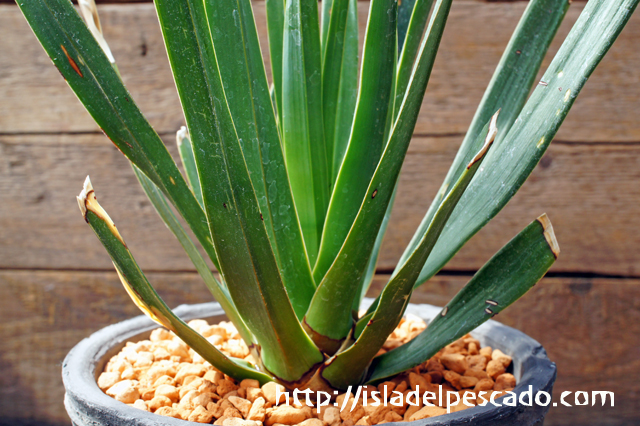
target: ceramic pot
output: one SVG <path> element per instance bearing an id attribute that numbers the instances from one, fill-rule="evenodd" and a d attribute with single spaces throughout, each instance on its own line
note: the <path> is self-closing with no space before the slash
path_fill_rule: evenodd
<path id="1" fill-rule="evenodd" d="M 96 380 L 108 360 L 120 351 L 126 342 L 148 339 L 148 333 L 159 326 L 143 315 L 102 329 L 82 341 L 71 350 L 65 359 L 62 370 L 65 391 L 65 406 L 74 426 L 164 426 L 168 425 L 183 426 L 198 424 L 182 420 L 157 415 L 137 409 L 115 400 L 105 394 L 98 388 Z M 556 365 L 549 360 L 543 347 L 536 341 L 521 332 L 490 320 L 471 333 L 483 345 L 498 349 L 514 359 L 508 371 L 515 375 L 518 384 L 514 390 L 518 397 L 531 389 L 534 397 L 539 390 L 550 394 L 556 377 Z M 388 423 L 387 426 L 460 425 L 488 426 L 509 425 L 520 426 L 541 425 L 550 406 L 537 405 L 533 399 L 531 406 L 521 404 L 496 406 L 490 403 L 483 407 L 474 407 L 458 412 L 408 423 Z M 174 310 L 176 314 L 185 320 L 200 318 L 207 319 L 213 324 L 227 318 L 217 302 L 194 305 L 182 305 Z M 412 305 L 406 310 L 428 321 L 440 312 L 441 308 L 429 305 Z M 495 401 L 501 403 L 504 397 Z"/>

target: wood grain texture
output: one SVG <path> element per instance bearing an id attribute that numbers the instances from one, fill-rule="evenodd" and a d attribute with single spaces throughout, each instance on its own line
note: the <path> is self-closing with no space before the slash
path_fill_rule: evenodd
<path id="1" fill-rule="evenodd" d="M 586 272 L 637 276 L 640 272 L 640 228 L 634 224 L 640 204 L 640 189 L 637 183 L 640 178 L 640 146 L 635 144 L 569 144 L 554 142 L 530 177 L 502 212 L 464 246 L 445 268 L 456 270 L 476 270 L 530 222 L 546 211 L 553 224 L 562 251 L 551 271 Z M 457 150 L 459 138 L 413 138 L 401 176 L 400 187 L 384 243 L 378 268 L 384 270 L 394 267 L 397 261 L 396 254 L 403 251 L 438 189 Z"/>
<path id="2" fill-rule="evenodd" d="M 418 134 L 448 134 L 465 132 L 483 92 L 527 2 L 490 3 L 462 0 L 454 2 L 416 130 Z M 97 131 L 96 126 L 48 60 L 16 6 L 0 4 L 0 57 L 9 59 L 0 62 L 0 91 L 4 99 L 0 106 L 0 131 L 5 133 L 26 132 L 76 132 Z M 104 30 L 125 81 L 143 111 L 159 132 L 173 132 L 184 123 L 152 4 L 136 4 L 100 6 L 100 12 Z M 640 54 L 634 45 L 640 37 L 640 14 L 636 14 L 584 89 L 558 136 L 563 141 L 640 141 L 640 128 L 636 115 L 640 91 Z M 581 11 L 583 4 L 573 4 L 545 62 L 547 64 Z M 267 50 L 265 9 L 262 3 L 256 3 L 255 10 L 263 51 Z M 364 1 L 360 6 L 360 28 L 364 34 L 368 4 Z"/>
<path id="3" fill-rule="evenodd" d="M 61 366 L 66 353 L 78 342 L 100 328 L 139 314 L 137 307 L 131 302 L 114 273 L 84 272 L 0 271 L 0 298 L 3 302 L 0 311 L 0 339 L 2 346 L 0 353 L 0 417 L 49 422 L 56 424 L 70 424 L 62 404 L 64 392 L 61 377 Z M 153 274 L 147 276 L 171 308 L 183 303 L 199 303 L 213 300 L 196 273 L 179 274 Z"/>
<path id="4" fill-rule="evenodd" d="M 178 242 L 164 225 L 143 192 L 127 160 L 104 135 L 80 135 L 0 136 L 2 143 L 0 182 L 2 197 L 0 228 L 2 256 L 7 255 L 0 261 L 3 267 L 75 269 L 112 269 L 111 261 L 99 244 L 94 235 L 81 217 L 75 197 L 82 188 L 82 183 L 86 175 L 90 175 L 98 198 L 117 224 L 143 269 L 166 270 L 194 269 Z M 175 137 L 167 139 L 176 155 Z M 38 221 L 43 224 L 34 226 Z"/>
<path id="5" fill-rule="evenodd" d="M 635 425 L 640 417 L 640 407 L 637 403 L 637 396 L 640 391 L 640 384 L 634 379 L 640 369 L 640 336 L 636 328 L 640 319 L 640 280 L 573 278 L 545 278 L 520 300 L 493 319 L 521 330 L 541 343 L 545 348 L 551 360 L 557 364 L 558 376 L 553 393 L 553 400 L 559 405 L 551 407 L 544 426 L 575 425 Z M 444 275 L 435 277 L 416 291 L 410 301 L 417 303 L 428 303 L 441 306 L 448 302 L 466 283 L 470 277 Z M 595 406 L 575 407 L 564 407 L 559 402 L 562 391 L 574 392 L 565 399 L 573 405 L 576 391 L 587 391 L 591 397 L 591 391 L 613 391 L 615 395 L 615 406 Z M 375 295 L 386 281 L 380 275 L 371 292 Z"/>
<path id="6" fill-rule="evenodd" d="M 181 248 L 162 223 L 144 195 L 127 162 L 99 131 L 48 59 L 14 3 L 0 0 L 0 291 L 0 425 L 69 425 L 62 402 L 61 363 L 70 347 L 101 327 L 139 314 L 118 281 L 108 257 L 78 213 L 75 198 L 87 173 L 91 175 L 101 202 L 115 220 L 143 269 L 170 306 L 212 300 Z M 413 302 L 444 304 L 466 283 L 466 272 L 478 269 L 490 256 L 541 212 L 550 214 L 563 253 L 551 271 L 562 276 L 545 279 L 496 319 L 527 333 L 542 343 L 560 371 L 553 398 L 557 401 L 562 391 L 615 390 L 616 407 L 552 407 L 545 425 L 633 425 L 640 419 L 638 372 L 640 368 L 640 190 L 640 50 L 640 13 L 636 13 L 583 91 L 546 156 L 514 200 L 447 265 L 453 275 L 438 275 L 414 293 Z M 384 272 L 392 269 L 444 177 L 485 87 L 527 2 L 455 0 L 402 175 L 400 188 L 378 268 Z M 98 0 L 100 12 L 103 26 L 126 83 L 141 108 L 175 154 L 173 132 L 184 123 L 152 3 L 146 1 Z M 582 2 L 574 2 L 543 66 L 547 65 L 583 8 Z M 256 1 L 255 10 L 263 51 L 267 52 L 266 21 L 263 1 Z M 360 1 L 360 33 L 364 34 L 368 3 Z M 372 295 L 381 289 L 388 277 L 377 276 Z M 608 274 L 615 278 L 584 278 L 592 274 Z"/>
<path id="7" fill-rule="evenodd" d="M 111 269 L 112 265 L 106 253 L 82 219 L 75 199 L 87 174 L 91 176 L 98 197 L 116 223 L 144 270 L 194 270 L 183 250 L 158 217 L 139 186 L 127 161 L 103 135 L 0 135 L 0 268 Z M 552 220 L 562 252 L 552 271 L 596 273 L 636 276 L 640 274 L 640 217 L 637 213 L 640 200 L 640 144 L 572 144 L 554 143 L 536 170 L 510 204 L 461 251 L 445 269 L 477 270 L 501 247 L 541 213 L 546 212 Z M 420 221 L 446 173 L 460 142 L 458 137 L 417 137 L 412 142 L 401 178 L 400 187 L 378 268 L 387 271 L 394 266 Z M 166 141 L 173 152 L 174 146 L 173 136 L 166 136 Z"/>
<path id="8" fill-rule="evenodd" d="M 496 319 L 523 331 L 542 343 L 560 370 L 553 397 L 557 402 L 561 391 L 615 390 L 615 407 L 552 408 L 545 425 L 574 425 L 631 424 L 640 414 L 635 395 L 640 391 L 638 380 L 628 380 L 636 376 L 640 363 L 640 280 L 546 278 L 513 306 L 503 312 Z M 0 300 L 5 301 L 0 314 L 2 350 L 0 354 L 0 417 L 58 425 L 69 424 L 62 404 L 63 390 L 60 375 L 61 363 L 70 348 L 89 334 L 107 325 L 139 314 L 113 272 L 51 271 L 26 271 L 0 270 Z M 170 306 L 212 300 L 195 273 L 151 273 L 149 278 Z M 426 285 L 416 291 L 412 300 L 417 303 L 445 304 L 469 278 L 458 276 L 437 276 Z M 389 277 L 379 276 L 376 281 L 374 294 Z"/>

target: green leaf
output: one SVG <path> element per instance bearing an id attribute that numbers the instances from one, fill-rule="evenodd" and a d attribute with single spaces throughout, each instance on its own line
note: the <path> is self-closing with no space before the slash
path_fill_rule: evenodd
<path id="1" fill-rule="evenodd" d="M 358 63 L 359 51 L 358 36 L 359 32 L 358 27 L 358 0 L 349 0 L 349 6 L 347 20 L 346 35 L 344 45 L 343 60 L 341 82 L 338 97 L 336 112 L 335 129 L 333 135 L 333 158 L 331 180 L 332 184 L 334 184 L 344 157 L 350 137 L 356 105 L 358 90 Z"/>
<path id="2" fill-rule="evenodd" d="M 218 68 L 229 108 L 242 149 L 246 164 L 270 240 L 274 242 L 273 228 L 269 211 L 261 151 L 261 147 L 276 144 L 281 156 L 279 137 L 267 82 L 250 0 L 209 0 L 204 2 L 207 16 L 208 27 L 216 54 Z"/>
<path id="3" fill-rule="evenodd" d="M 403 34 L 402 41 L 399 27 L 399 40 L 398 44 L 401 52 L 397 70 L 395 89 L 395 97 L 396 109 L 393 114 L 396 118 L 399 112 L 399 107 L 406 93 L 416 57 L 432 4 L 434 0 L 414 0 L 406 3 L 416 3 L 413 7 L 410 19 L 406 29 L 406 38 Z M 404 3 L 400 6 L 399 17 L 400 22 L 400 11 L 402 11 L 403 23 L 404 28 L 404 17 L 410 4 L 404 5 Z M 483 123 L 488 122 L 490 115 Z"/>
<path id="4" fill-rule="evenodd" d="M 375 241 L 372 253 L 368 262 L 363 279 L 360 280 L 358 295 L 354 300 L 352 307 L 352 312 L 358 312 L 361 304 L 367 293 L 373 280 L 375 273 L 380 249 L 388 226 L 396 196 L 398 185 L 397 181 L 394 189 Z"/>
<path id="5" fill-rule="evenodd" d="M 276 108 L 277 114 L 281 123 L 282 117 L 282 77 L 284 20 L 285 0 L 266 0 L 266 5 L 267 25 L 273 84 L 276 102 L 273 103 Z"/>
<path id="6" fill-rule="evenodd" d="M 326 52 L 327 44 L 327 38 L 329 31 L 330 22 L 332 14 L 332 11 L 334 0 L 323 0 L 321 3 L 322 7 L 321 20 L 321 36 L 322 56 L 324 56 Z"/>
<path id="7" fill-rule="evenodd" d="M 260 345 L 262 362 L 266 370 L 285 381 L 299 380 L 311 367 L 322 359 L 322 355 L 305 334 L 288 299 L 271 246 L 225 96 L 203 4 L 195 0 L 157 0 L 155 3 L 179 94 L 192 140 L 210 232 L 219 257 L 221 272 L 237 309 Z"/>
<path id="8" fill-rule="evenodd" d="M 540 280 L 555 261 L 559 251 L 552 227 L 547 217 L 543 215 L 523 230 L 494 256 L 447 305 L 436 318 L 431 321 L 426 330 L 408 343 L 374 359 L 370 369 L 369 383 L 374 383 L 420 364 L 431 357 L 444 346 L 466 334 L 510 305 L 523 295 Z"/>
<path id="9" fill-rule="evenodd" d="M 286 3 L 283 56 L 283 94 L 282 119 L 284 152 L 293 195 L 311 265 L 315 262 L 329 198 L 330 182 L 329 159 L 325 143 L 322 113 L 322 68 L 318 14 L 318 3 L 314 0 L 290 0 Z"/>
<path id="10" fill-rule="evenodd" d="M 395 65 L 393 68 L 392 83 L 390 91 L 391 95 L 389 99 L 389 106 L 387 112 L 384 135 L 383 142 L 384 140 L 383 150 L 389 140 L 389 137 L 395 123 L 395 118 L 397 118 L 395 115 L 396 111 L 395 110 L 400 108 L 401 102 L 404 98 L 398 99 L 397 103 L 395 95 L 396 89 L 397 68 Z M 394 63 L 397 63 L 398 59 L 398 51 L 396 46 L 394 54 Z"/>
<path id="11" fill-rule="evenodd" d="M 250 0 L 208 0 L 206 6 L 208 21 L 224 91 L 251 181 L 285 287 L 298 318 L 303 318 L 315 291 L 315 286 L 306 254 L 302 234 L 296 213 L 273 109 Z"/>
<path id="12" fill-rule="evenodd" d="M 431 221 L 452 182 L 456 181 L 469 161 L 479 148 L 477 135 L 494 112 L 501 109 L 497 125 L 500 131 L 495 144 L 499 144 L 507 134 L 525 103 L 543 59 L 556 32 L 565 15 L 569 5 L 569 0 L 534 0 L 529 3 L 499 63 L 454 161 L 439 191 L 412 240 L 407 247 L 398 264 L 402 265 L 406 259 L 413 251 L 418 240 Z"/>
<path id="13" fill-rule="evenodd" d="M 162 141 L 141 113 L 107 57 L 70 2 L 66 0 L 34 0 L 18 4 L 38 39 L 67 82 L 99 126 L 107 136 L 125 156 L 135 164 L 159 187 L 180 213 L 217 267 L 218 263 L 208 229 L 204 212 L 185 181 Z"/>
<path id="14" fill-rule="evenodd" d="M 204 205 L 202 197 L 202 192 L 199 179 L 192 145 L 186 127 L 182 126 L 176 135 L 178 150 L 186 175 L 187 180 L 191 188 L 201 207 L 205 206 Z"/>
<path id="15" fill-rule="evenodd" d="M 320 252 L 314 270 L 314 279 L 319 283 L 335 259 L 352 225 L 384 148 L 384 134 L 391 91 L 394 65 L 397 3 L 393 0 L 372 0 L 365 38 L 359 92 L 354 120 L 348 147 L 333 190 L 321 241 Z"/>
<path id="16" fill-rule="evenodd" d="M 333 386 L 340 389 L 344 389 L 352 383 L 359 383 L 366 371 L 369 362 L 383 346 L 387 338 L 393 331 L 400 321 L 409 302 L 415 281 L 432 250 L 452 212 L 473 177 L 479 168 L 490 146 L 494 141 L 497 131 L 496 125 L 497 113 L 486 126 L 480 136 L 484 142 L 484 146 L 462 174 L 441 205 L 415 251 L 403 266 L 391 279 L 384 289 L 380 297 L 380 302 L 355 343 L 347 350 L 338 354 L 323 371 L 323 377 Z"/>
<path id="17" fill-rule="evenodd" d="M 416 0 L 403 0 L 399 2 L 398 9 L 397 27 L 398 37 L 398 51 L 402 51 L 404 43 L 408 29 L 411 17 L 415 6 Z"/>
<path id="18" fill-rule="evenodd" d="M 88 177 L 85 186 L 78 199 L 81 210 L 85 219 L 94 231 L 110 256 L 124 287 L 136 305 L 147 315 L 156 322 L 174 332 L 186 343 L 215 367 L 221 371 L 238 379 L 243 378 L 257 379 L 261 384 L 273 380 L 269 376 L 252 368 L 228 358 L 207 340 L 192 329 L 175 315 L 158 295 L 147 280 L 106 211 L 99 205 Z"/>
<path id="19" fill-rule="evenodd" d="M 322 78 L 323 82 L 323 111 L 325 140 L 329 157 L 332 161 L 331 166 L 332 171 L 331 182 L 335 181 L 349 140 L 357 96 L 358 78 L 358 41 L 357 0 L 333 0 L 330 23 L 327 30 L 323 60 Z"/>
<path id="20" fill-rule="evenodd" d="M 353 339 L 356 340 L 360 337 L 362 333 L 369 322 L 369 320 L 373 317 L 374 311 L 367 313 L 361 317 L 360 317 L 355 326 L 353 335 Z"/>
<path id="21" fill-rule="evenodd" d="M 197 248 L 185 231 L 171 210 L 159 188 L 134 165 L 132 164 L 134 172 L 147 196 L 162 219 L 167 227 L 176 237 L 194 265 L 197 271 L 204 280 L 205 284 L 216 300 L 221 306 L 238 331 L 248 346 L 256 342 L 244 323 L 242 318 L 237 311 L 231 299 L 227 288 L 217 280 L 200 254 Z"/>
<path id="22" fill-rule="evenodd" d="M 328 352 L 337 348 L 352 328 L 351 307 L 360 287 L 352 283 L 359 283 L 366 269 L 394 190 L 413 132 L 450 7 L 452 0 L 440 0 L 428 29 L 428 36 L 424 39 L 409 90 L 401 108 L 400 114 L 379 164 L 370 183 L 357 216 L 335 261 L 319 285 L 305 318 L 307 331 L 311 330 L 315 342 Z"/>
<path id="23" fill-rule="evenodd" d="M 434 255 L 427 262 L 418 280 L 418 285 L 432 276 L 480 229 L 501 210 L 521 186 L 533 170 L 548 147 L 580 91 L 597 65 L 606 53 L 632 14 L 640 0 L 591 0 L 586 6 L 539 83 L 506 136 L 497 142 L 485 162 L 485 171 L 479 172 L 460 202 L 434 251 Z"/>

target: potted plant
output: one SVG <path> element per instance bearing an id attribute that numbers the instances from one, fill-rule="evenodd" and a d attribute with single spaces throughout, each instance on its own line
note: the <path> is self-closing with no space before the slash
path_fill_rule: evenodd
<path id="1" fill-rule="evenodd" d="M 353 386 L 376 383 L 419 365 L 514 302 L 541 279 L 560 251 L 547 216 L 542 214 L 499 251 L 446 306 L 435 314 L 424 307 L 430 325 L 412 341 L 382 355 L 375 356 L 408 309 L 412 290 L 430 278 L 509 201 L 538 163 L 586 81 L 631 16 L 639 0 L 591 0 L 540 81 L 535 81 L 540 64 L 568 7 L 568 0 L 533 0 L 529 4 L 499 64 L 443 185 L 381 294 L 358 316 L 358 310 L 374 274 L 378 253 L 392 206 L 400 170 L 414 129 L 452 0 L 371 0 L 363 53 L 359 66 L 356 0 L 324 1 L 320 20 L 316 0 L 266 0 L 272 84 L 267 81 L 250 0 L 155 0 L 155 4 L 187 125 L 177 136 L 184 176 L 123 85 L 114 58 L 102 35 L 96 7 L 91 0 L 79 0 L 86 25 L 68 0 L 17 0 L 20 7 L 47 53 L 104 133 L 131 162 L 142 187 L 253 354 L 254 364 L 228 357 L 178 317 L 221 315 L 215 308 L 171 311 L 151 287 L 109 216 L 99 204 L 88 177 L 78 200 L 82 214 L 110 255 L 127 293 L 146 315 L 173 332 L 222 373 L 240 380 L 276 381 L 288 388 L 332 393 Z M 102 332 L 73 350 L 66 363 L 77 362 L 88 388 L 67 389 L 68 407 L 76 407 L 72 420 L 78 424 L 142 424 L 171 423 L 148 414 L 100 407 L 101 402 L 82 397 L 96 390 L 94 374 L 106 355 L 150 326 L 138 320 Z M 493 325 L 477 332 L 482 339 L 493 338 L 485 332 L 502 333 L 502 347 L 518 357 L 515 362 L 522 384 L 543 370 L 535 385 L 549 391 L 556 373 L 537 345 L 506 328 Z M 505 424 L 535 424 L 547 410 L 519 406 L 513 409 L 476 408 L 431 422 L 501 421 Z M 218 281 L 171 208 L 176 209 L 222 277 Z M 65 372 L 65 385 L 75 381 Z"/>

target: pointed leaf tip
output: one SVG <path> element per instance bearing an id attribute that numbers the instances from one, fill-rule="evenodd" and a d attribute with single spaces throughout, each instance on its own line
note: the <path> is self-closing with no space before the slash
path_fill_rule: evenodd
<path id="1" fill-rule="evenodd" d="M 551 222 L 546 213 L 544 213 L 536 219 L 542 225 L 545 238 L 555 258 L 557 259 L 560 253 L 560 249 Z"/>
<path id="2" fill-rule="evenodd" d="M 500 112 L 500 108 L 492 117 L 489 126 L 489 130 L 485 139 L 485 143 L 481 149 L 471 161 L 467 166 L 467 169 L 471 168 L 474 164 L 482 159 L 487 152 L 489 148 L 494 141 L 497 135 L 498 130 L 497 125 L 497 120 Z"/>

